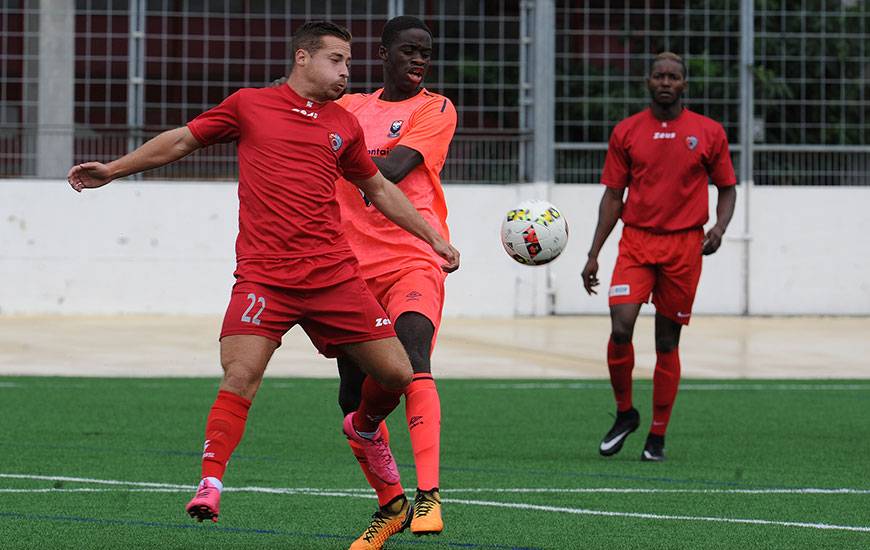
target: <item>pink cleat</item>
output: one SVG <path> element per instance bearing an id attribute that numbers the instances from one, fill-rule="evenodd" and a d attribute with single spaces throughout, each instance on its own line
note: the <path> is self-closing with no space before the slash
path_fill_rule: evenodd
<path id="1" fill-rule="evenodd" d="M 356 413 L 352 412 L 345 417 L 343 424 L 343 431 L 347 437 L 361 446 L 370 471 L 387 484 L 393 485 L 401 481 L 397 466 L 388 444 L 378 431 L 373 439 L 368 439 L 360 435 L 353 426 L 353 418 Z"/>
<path id="2" fill-rule="evenodd" d="M 186 506 L 187 513 L 193 518 L 200 522 L 211 519 L 214 523 L 218 521 L 220 497 L 220 490 L 204 478 L 201 482 L 194 497 Z"/>

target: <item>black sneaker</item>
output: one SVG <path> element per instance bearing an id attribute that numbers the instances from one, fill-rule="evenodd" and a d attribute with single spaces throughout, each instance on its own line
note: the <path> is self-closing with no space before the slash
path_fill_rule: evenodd
<path id="1" fill-rule="evenodd" d="M 654 461 L 659 462 L 665 460 L 664 445 L 664 436 L 649 434 L 646 441 L 644 449 L 641 456 L 641 461 Z"/>
<path id="2" fill-rule="evenodd" d="M 618 412 L 613 426 L 601 441 L 599 449 L 599 453 L 603 456 L 610 456 L 614 455 L 620 451 L 627 436 L 638 428 L 639 424 L 639 413 L 634 407 L 629 410 L 624 412 Z"/>

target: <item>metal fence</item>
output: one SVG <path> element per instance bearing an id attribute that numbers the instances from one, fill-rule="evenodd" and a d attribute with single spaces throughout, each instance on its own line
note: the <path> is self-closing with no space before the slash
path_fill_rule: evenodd
<path id="1" fill-rule="evenodd" d="M 870 2 L 859 0 L 653 0 L 638 2 L 603 0 L 505 0 L 432 2 L 427 0 L 318 0 L 0 0 L 0 176 L 42 176 L 56 168 L 42 168 L 48 152 L 69 149 L 68 162 L 113 159 L 160 131 L 182 124 L 242 86 L 263 86 L 287 72 L 288 38 L 304 20 L 326 18 L 346 25 L 354 35 L 351 90 L 373 90 L 381 84 L 381 66 L 376 54 L 382 26 L 389 17 L 403 13 L 420 16 L 432 28 L 436 53 L 426 84 L 455 101 L 460 124 L 442 176 L 449 182 L 502 183 L 531 181 L 541 176 L 540 144 L 555 152 L 548 178 L 564 183 L 595 183 L 599 178 L 610 130 L 617 121 L 644 108 L 649 101 L 643 81 L 653 54 L 668 49 L 684 55 L 689 67 L 688 106 L 723 123 L 736 155 L 752 146 L 753 181 L 763 185 L 870 185 Z M 232 146 L 206 149 L 183 161 L 144 175 L 148 178 L 234 179 L 236 168 Z M 69 114 L 59 111 L 47 92 L 58 85 L 53 68 L 72 63 Z M 752 67 L 741 64 L 741 15 L 752 12 Z M 70 27 L 69 52 L 48 41 L 40 29 Z M 741 113 L 751 112 L 752 136 L 741 136 Z M 741 84 L 749 73 L 755 90 L 750 98 L 741 97 Z M 65 6 L 72 14 L 67 23 L 57 21 L 58 8 Z M 551 102 L 551 111 L 535 109 Z"/>

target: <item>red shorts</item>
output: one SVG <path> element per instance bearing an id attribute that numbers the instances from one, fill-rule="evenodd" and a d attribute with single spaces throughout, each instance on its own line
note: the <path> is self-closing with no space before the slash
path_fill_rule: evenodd
<path id="1" fill-rule="evenodd" d="M 659 234 L 625 225 L 619 245 L 619 253 L 614 270 L 609 291 L 609 304 L 645 303 L 652 299 L 658 313 L 680 324 L 688 325 L 701 272 L 704 231 L 700 228 L 671 233 Z"/>
<path id="2" fill-rule="evenodd" d="M 447 274 L 438 268 L 430 267 L 414 266 L 409 268 L 366 279 L 369 288 L 392 320 L 397 320 L 401 314 L 408 312 L 416 312 L 421 314 L 431 321 L 435 331 L 432 343 L 433 350 L 441 320 L 444 301 L 444 282 Z"/>
<path id="3" fill-rule="evenodd" d="M 232 335 L 261 335 L 280 344 L 283 335 L 296 324 L 300 324 L 320 353 L 327 357 L 335 357 L 340 353 L 336 346 L 396 336 L 390 319 L 376 300 L 359 274 L 332 285 L 316 288 L 290 288 L 268 284 L 247 278 L 241 272 L 237 272 L 237 281 L 233 287 L 230 302 L 224 318 L 221 337 Z"/>

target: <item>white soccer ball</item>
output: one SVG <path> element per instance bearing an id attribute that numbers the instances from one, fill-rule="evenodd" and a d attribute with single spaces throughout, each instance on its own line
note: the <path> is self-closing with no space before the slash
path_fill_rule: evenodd
<path id="1" fill-rule="evenodd" d="M 568 228 L 566 220 L 553 204 L 542 200 L 529 200 L 522 202 L 508 212 L 503 220 L 501 228 L 501 238 L 505 251 L 517 262 L 527 265 L 540 265 L 548 263 L 560 255 L 568 241 Z"/>

